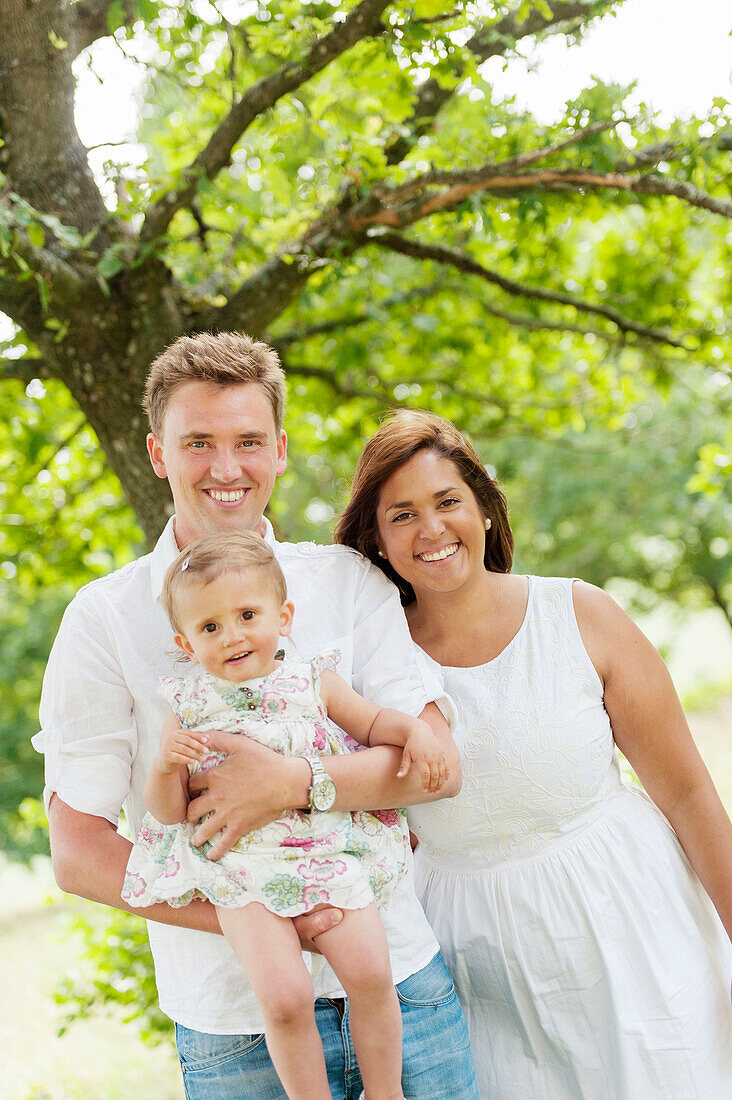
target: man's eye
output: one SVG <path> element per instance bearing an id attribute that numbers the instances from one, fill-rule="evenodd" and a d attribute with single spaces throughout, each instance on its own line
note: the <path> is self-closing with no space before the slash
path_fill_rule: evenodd
<path id="1" fill-rule="evenodd" d="M 253 440 L 244 440 L 241 442 L 241 446 L 247 448 L 251 448 L 255 445 L 255 441 Z"/>
<path id="2" fill-rule="evenodd" d="M 203 449 L 206 445 L 205 441 L 200 440 L 196 441 L 192 441 L 189 446 L 193 449 Z"/>

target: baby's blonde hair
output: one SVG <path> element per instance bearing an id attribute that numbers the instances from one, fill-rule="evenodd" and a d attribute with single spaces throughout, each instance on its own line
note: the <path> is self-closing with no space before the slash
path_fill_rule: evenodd
<path id="1" fill-rule="evenodd" d="M 200 585 L 205 585 L 229 572 L 243 572 L 250 569 L 260 569 L 263 584 L 271 588 L 281 604 L 288 599 L 285 578 L 272 550 L 260 535 L 250 531 L 208 534 L 199 539 L 182 551 L 166 571 L 161 596 L 161 601 L 175 631 L 182 633 L 179 614 L 182 598 L 187 587 L 193 582 Z"/>

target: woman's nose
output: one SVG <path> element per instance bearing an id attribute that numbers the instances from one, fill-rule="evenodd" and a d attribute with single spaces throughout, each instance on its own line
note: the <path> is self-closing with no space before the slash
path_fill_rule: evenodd
<path id="1" fill-rule="evenodd" d="M 434 539 L 440 536 L 444 531 L 444 523 L 441 516 L 436 513 L 423 517 L 421 527 L 421 533 L 423 537 L 430 539 Z"/>

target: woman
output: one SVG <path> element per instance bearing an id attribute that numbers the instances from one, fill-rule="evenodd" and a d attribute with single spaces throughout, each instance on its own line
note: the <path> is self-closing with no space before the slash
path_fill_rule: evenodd
<path id="1" fill-rule="evenodd" d="M 482 1096 L 494 1100 L 655 1100 L 732 1097 L 732 950 L 732 826 L 694 745 L 667 671 L 656 651 L 608 595 L 584 582 L 510 575 L 513 543 L 504 497 L 472 448 L 449 422 L 425 412 L 402 412 L 385 422 L 364 450 L 335 540 L 361 550 L 399 586 L 413 640 L 443 668 L 445 684 L 461 711 L 462 792 L 452 801 L 410 809 L 410 822 L 420 841 L 416 856 L 421 898 L 467 1012 Z M 651 797 L 621 782 L 615 745 L 626 755 Z"/>

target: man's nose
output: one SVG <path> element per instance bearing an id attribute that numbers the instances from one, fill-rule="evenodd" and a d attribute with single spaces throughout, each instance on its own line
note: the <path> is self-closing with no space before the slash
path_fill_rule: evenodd
<path id="1" fill-rule="evenodd" d="M 218 449 L 215 454 L 210 470 L 211 476 L 217 480 L 223 482 L 227 482 L 235 480 L 240 476 L 240 467 L 236 459 L 233 451 L 228 449 Z"/>

